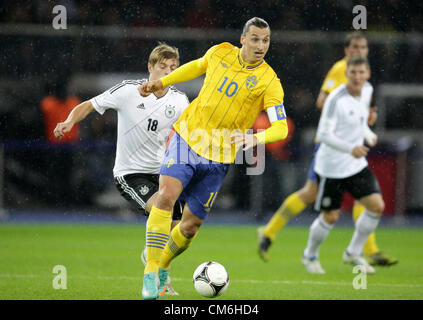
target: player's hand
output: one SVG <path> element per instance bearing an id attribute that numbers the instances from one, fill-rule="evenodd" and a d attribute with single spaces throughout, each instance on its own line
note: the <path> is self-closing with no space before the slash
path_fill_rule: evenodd
<path id="1" fill-rule="evenodd" d="M 366 135 L 365 139 L 366 143 L 371 147 L 374 147 L 377 143 L 377 139 L 378 141 L 377 135 L 372 132 L 370 132 Z"/>
<path id="2" fill-rule="evenodd" d="M 68 132 L 72 129 L 74 124 L 70 122 L 61 122 L 60 124 L 59 122 L 54 130 L 54 136 L 59 139 L 61 139 L 64 135 L 64 134 Z"/>
<path id="3" fill-rule="evenodd" d="M 152 93 L 157 91 L 163 89 L 162 82 L 159 80 L 152 80 L 154 81 L 149 81 L 142 84 L 138 88 L 138 90 L 141 96 L 145 97 Z"/>
<path id="4" fill-rule="evenodd" d="M 237 150 L 242 146 L 244 146 L 243 151 L 245 151 L 257 145 L 258 140 L 256 136 L 252 134 L 235 133 L 231 135 L 231 144 L 235 144 L 235 149 Z"/>
<path id="5" fill-rule="evenodd" d="M 352 155 L 356 158 L 360 158 L 368 155 L 369 150 L 370 149 L 365 146 L 355 146 L 352 151 Z"/>
<path id="6" fill-rule="evenodd" d="M 370 108 L 370 110 L 368 120 L 368 124 L 369 126 L 373 126 L 374 125 L 376 121 L 378 116 L 377 112 L 377 108 L 378 107 L 374 106 Z"/>

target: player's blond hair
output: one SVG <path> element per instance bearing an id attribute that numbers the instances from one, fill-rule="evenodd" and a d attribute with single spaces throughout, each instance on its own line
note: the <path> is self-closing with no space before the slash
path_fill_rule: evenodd
<path id="1" fill-rule="evenodd" d="M 165 59 L 176 59 L 177 61 L 177 65 L 179 65 L 179 52 L 177 48 L 162 42 L 159 42 L 159 45 L 154 48 L 150 54 L 148 62 L 153 66 L 158 63 L 164 60 Z"/>
<path id="2" fill-rule="evenodd" d="M 370 69 L 370 65 L 368 59 L 365 57 L 359 56 L 355 56 L 357 57 L 353 57 L 349 59 L 348 58 L 347 64 L 347 68 L 351 66 L 359 65 L 363 65 L 362 64 L 366 65 L 368 69 Z"/>

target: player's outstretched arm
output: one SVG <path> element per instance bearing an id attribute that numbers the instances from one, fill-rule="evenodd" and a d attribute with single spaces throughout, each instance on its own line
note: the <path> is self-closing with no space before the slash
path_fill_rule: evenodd
<path id="1" fill-rule="evenodd" d="M 206 72 L 207 68 L 207 62 L 204 57 L 199 59 L 189 62 L 181 66 L 168 75 L 158 80 L 150 81 L 143 83 L 138 89 L 142 96 L 147 96 L 152 93 L 162 89 L 170 85 L 177 83 L 188 81 L 196 78 L 200 76 Z"/>
<path id="2" fill-rule="evenodd" d="M 61 139 L 64 135 L 64 134 L 68 132 L 72 129 L 75 124 L 85 119 L 88 114 L 94 111 L 94 107 L 90 101 L 85 101 L 74 108 L 70 113 L 65 121 L 58 123 L 54 130 L 54 134 L 56 138 Z"/>
<path id="3" fill-rule="evenodd" d="M 145 82 L 138 87 L 138 92 L 139 90 L 140 95 L 145 97 L 152 93 L 157 91 L 163 89 L 163 86 L 161 81 L 159 80 L 155 80 L 151 81 Z"/>

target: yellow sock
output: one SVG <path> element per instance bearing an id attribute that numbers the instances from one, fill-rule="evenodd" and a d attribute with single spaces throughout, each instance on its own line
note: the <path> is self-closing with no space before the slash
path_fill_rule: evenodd
<path id="1" fill-rule="evenodd" d="M 361 215 L 365 210 L 365 207 L 357 202 L 354 202 L 353 211 L 353 219 L 355 223 Z"/>
<path id="2" fill-rule="evenodd" d="M 380 251 L 376 243 L 376 239 L 375 234 L 373 231 L 370 235 L 363 248 L 363 253 L 368 256 L 370 256 Z M 365 207 L 360 204 L 356 203 L 355 202 L 353 209 L 353 218 L 356 223 L 357 220 L 365 210 Z"/>
<path id="3" fill-rule="evenodd" d="M 269 238 L 273 241 L 276 237 L 276 236 L 280 229 L 284 227 L 286 223 L 290 220 L 290 218 L 300 213 L 306 208 L 307 204 L 302 201 L 299 197 L 297 193 L 294 193 L 289 196 L 286 199 L 275 213 L 264 229 L 264 235 Z"/>
<path id="4" fill-rule="evenodd" d="M 159 209 L 153 206 L 150 212 L 147 224 L 146 240 L 147 254 L 146 258 L 147 262 L 144 272 L 144 275 L 148 273 L 153 272 L 157 273 L 160 259 L 162 253 L 168 241 L 169 237 L 171 222 L 172 213 L 169 211 Z"/>
<path id="5" fill-rule="evenodd" d="M 172 260 L 183 252 L 189 247 L 196 235 L 191 238 L 186 238 L 182 233 L 180 229 L 180 222 L 172 230 L 169 240 L 167 244 L 162 253 L 159 265 L 161 269 L 168 269 Z"/>

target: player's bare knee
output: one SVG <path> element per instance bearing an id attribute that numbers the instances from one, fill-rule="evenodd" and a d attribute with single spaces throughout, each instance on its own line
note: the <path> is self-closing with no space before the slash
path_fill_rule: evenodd
<path id="1" fill-rule="evenodd" d="M 323 213 L 323 217 L 324 221 L 331 225 L 333 225 L 338 221 L 339 217 L 339 212 L 337 211 L 324 211 Z"/>
<path id="2" fill-rule="evenodd" d="M 316 189 L 311 186 L 308 186 L 307 183 L 304 187 L 297 192 L 298 196 L 303 202 L 307 204 L 311 204 L 316 200 L 317 194 L 317 187 Z"/>
<path id="3" fill-rule="evenodd" d="M 161 187 L 160 187 L 156 201 L 156 206 L 162 209 L 171 210 L 169 211 L 173 210 L 174 205 L 179 195 L 180 194 L 176 194 L 172 188 L 165 186 Z"/>
<path id="4" fill-rule="evenodd" d="M 374 213 L 381 215 L 384 211 L 385 207 L 385 203 L 384 203 L 383 199 L 378 199 L 374 201 L 373 202 L 369 207 L 368 210 Z"/>
<path id="5" fill-rule="evenodd" d="M 182 234 L 187 238 L 191 238 L 195 236 L 195 235 L 198 231 L 201 225 L 192 220 L 187 220 L 185 221 L 181 221 L 180 228 Z"/>

